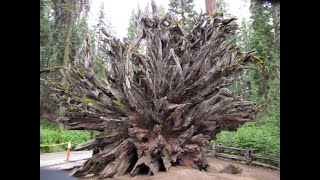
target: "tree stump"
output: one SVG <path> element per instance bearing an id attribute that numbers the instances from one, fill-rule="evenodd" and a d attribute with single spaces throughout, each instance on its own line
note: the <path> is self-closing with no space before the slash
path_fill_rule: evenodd
<path id="1" fill-rule="evenodd" d="M 139 10 L 137 17 L 137 36 L 131 43 L 124 43 L 112 36 L 102 29 L 108 48 L 106 52 L 111 61 L 111 71 L 107 71 L 107 79 L 103 82 L 99 81 L 90 66 L 63 68 L 59 71 L 67 80 L 67 84 L 44 80 L 54 91 L 52 98 L 65 109 L 59 118 L 59 122 L 64 124 L 66 128 L 73 130 L 95 130 L 101 132 L 94 141 L 77 146 L 81 149 L 100 147 L 100 152 L 89 159 L 74 175 L 79 178 L 91 173 L 102 178 L 119 176 L 129 171 L 132 176 L 141 173 L 154 174 L 161 170 L 166 171 L 173 165 L 180 165 L 189 166 L 201 170 L 207 170 L 208 164 L 205 159 L 202 150 L 214 136 L 222 130 L 233 131 L 246 122 L 255 118 L 259 108 L 253 102 L 245 101 L 234 95 L 228 88 L 243 69 L 252 68 L 249 62 L 257 62 L 263 73 L 267 72 L 263 61 L 255 56 L 255 52 L 242 53 L 239 48 L 226 43 L 226 39 L 233 35 L 237 26 L 233 19 L 224 19 L 220 16 L 202 14 L 198 16 L 192 30 L 187 33 L 183 31 L 174 15 L 167 13 L 163 18 L 159 18 L 154 11 L 151 15 Z M 146 40 L 147 48 L 146 54 L 137 50 L 142 40 Z M 86 65 L 90 63 L 86 54 L 91 51 L 83 46 Z M 153 1 L 153 11 L 157 10 L 156 6 Z"/>

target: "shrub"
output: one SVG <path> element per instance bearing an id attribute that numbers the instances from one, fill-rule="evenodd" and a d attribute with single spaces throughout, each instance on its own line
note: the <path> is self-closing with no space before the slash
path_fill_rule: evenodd
<path id="1" fill-rule="evenodd" d="M 78 144 L 85 142 L 91 139 L 92 132 L 88 131 L 67 130 L 61 127 L 59 127 L 50 123 L 41 123 L 40 126 L 40 145 L 47 145 L 65 143 L 71 141 L 72 143 L 72 150 Z M 54 146 L 50 146 L 40 147 L 40 153 L 46 153 L 53 152 L 66 151 L 67 149 L 67 144 L 63 144 L 65 145 Z"/>

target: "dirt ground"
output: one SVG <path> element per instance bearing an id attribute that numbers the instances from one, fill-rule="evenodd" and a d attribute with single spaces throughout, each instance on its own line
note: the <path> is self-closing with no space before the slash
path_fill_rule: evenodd
<path id="1" fill-rule="evenodd" d="M 199 171 L 195 169 L 189 168 L 191 167 L 175 166 L 171 167 L 168 172 L 159 172 L 152 176 L 143 175 L 139 175 L 132 177 L 129 175 L 125 175 L 114 178 L 106 178 L 108 179 L 121 180 L 125 180 L 129 179 L 134 180 L 280 180 L 280 170 L 274 170 L 262 167 L 256 166 L 247 165 L 226 159 L 219 158 L 207 157 L 207 161 L 208 161 L 210 165 L 210 169 L 206 172 Z M 231 164 L 243 170 L 238 174 L 229 174 L 219 173 L 217 172 L 230 164 Z M 82 180 L 97 179 L 92 177 L 91 178 L 82 178 Z"/>

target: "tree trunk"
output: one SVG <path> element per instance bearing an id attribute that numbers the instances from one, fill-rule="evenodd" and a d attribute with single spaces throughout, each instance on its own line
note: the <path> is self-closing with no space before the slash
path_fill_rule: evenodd
<path id="1" fill-rule="evenodd" d="M 66 109 L 59 120 L 66 128 L 76 130 L 95 130 L 100 132 L 94 141 L 79 145 L 78 149 L 99 147 L 101 151 L 89 159 L 74 175 L 80 177 L 92 173 L 101 178 L 112 177 L 122 175 L 127 172 L 133 176 L 140 173 L 154 174 L 160 171 L 166 171 L 173 165 L 181 165 L 190 166 L 200 170 L 207 170 L 208 165 L 202 153 L 209 141 L 222 130 L 235 130 L 241 125 L 255 117 L 258 110 L 255 103 L 242 100 L 226 88 L 230 85 L 243 69 L 248 68 L 250 62 L 257 62 L 263 73 L 267 72 L 263 61 L 255 57 L 255 52 L 241 53 L 239 48 L 226 44 L 225 40 L 235 33 L 237 26 L 234 19 L 223 19 L 219 16 L 210 16 L 200 15 L 197 19 L 193 28 L 188 34 L 184 34 L 180 26 L 175 21 L 171 14 L 167 14 L 162 18 L 151 16 L 139 10 L 137 19 L 138 23 L 138 36 L 129 44 L 123 43 L 116 38 L 111 36 L 102 28 L 102 32 L 106 36 L 105 41 L 110 47 L 106 52 L 112 62 L 113 73 L 107 76 L 106 83 L 98 80 L 91 67 L 59 69 L 69 84 L 65 85 L 47 80 L 45 81 L 56 92 L 52 96 L 54 100 Z M 140 54 L 138 49 L 142 39 L 146 40 L 148 49 L 147 54 Z M 87 60 L 84 56 L 81 63 Z"/>
<path id="2" fill-rule="evenodd" d="M 68 15 L 67 24 L 67 28 L 65 38 L 64 52 L 62 65 L 65 67 L 68 67 L 70 62 L 69 59 L 71 46 L 71 42 L 72 30 L 73 24 L 75 3 L 74 0 L 68 0 L 67 7 L 69 12 Z"/>
<path id="3" fill-rule="evenodd" d="M 62 66 L 66 68 L 69 66 L 70 60 L 69 60 L 71 45 L 71 41 L 73 22 L 74 18 L 74 14 L 75 0 L 67 0 L 67 10 L 69 11 L 67 21 L 67 29 L 65 37 L 65 42 L 63 55 L 63 59 Z M 64 108 L 61 106 L 59 106 L 59 113 L 62 114 L 64 113 Z M 62 84 L 66 84 L 66 80 L 64 76 L 61 80 Z"/>
<path id="4" fill-rule="evenodd" d="M 206 12 L 206 13 L 211 14 L 211 15 L 216 13 L 217 11 L 217 5 L 216 0 L 205 0 Z"/>
<path id="5" fill-rule="evenodd" d="M 280 3 L 272 3 L 271 7 L 272 9 L 272 16 L 274 28 L 275 33 L 275 37 L 277 49 L 278 53 L 280 53 Z"/>

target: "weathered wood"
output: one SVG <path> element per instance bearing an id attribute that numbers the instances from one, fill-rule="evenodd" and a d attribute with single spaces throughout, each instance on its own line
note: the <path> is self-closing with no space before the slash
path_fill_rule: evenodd
<path id="1" fill-rule="evenodd" d="M 231 147 L 222 146 L 218 145 L 215 145 L 216 149 L 229 151 L 241 153 L 245 153 L 246 151 L 246 149 Z"/>
<path id="2" fill-rule="evenodd" d="M 256 165 L 257 165 L 265 167 L 279 170 L 281 168 L 272 165 L 259 162 L 255 161 L 250 162 L 251 164 Z"/>
<path id="3" fill-rule="evenodd" d="M 62 66 L 56 66 L 54 67 L 48 68 L 44 68 L 40 70 L 40 74 L 43 73 L 47 73 L 54 72 L 61 69 L 66 68 Z"/>
<path id="4" fill-rule="evenodd" d="M 76 147 L 75 148 L 74 150 L 77 151 L 88 149 L 93 149 L 93 148 L 98 146 L 99 145 L 99 141 L 95 140 L 93 140 L 80 144 Z"/>
<path id="5" fill-rule="evenodd" d="M 276 163 L 279 163 L 281 161 L 277 158 L 271 157 L 255 154 L 251 154 L 251 157 L 254 159 L 259 159 L 272 161 Z"/>
<path id="6" fill-rule="evenodd" d="M 252 151 L 253 153 L 252 149 L 248 148 L 244 149 L 239 148 L 229 147 L 217 145 L 212 145 L 212 150 L 207 150 L 211 152 L 211 154 L 207 154 L 209 153 L 207 152 L 206 156 L 211 156 L 215 157 L 218 156 L 232 159 L 243 160 L 247 165 L 251 163 L 255 160 L 267 160 L 271 162 L 269 163 L 276 164 L 277 164 L 277 167 L 280 168 L 280 160 L 276 158 L 272 157 L 265 156 L 261 155 L 253 154 Z M 233 155 L 224 153 L 219 153 L 219 150 L 225 150 L 235 152 L 242 152 L 242 153 L 244 156 Z M 267 165 L 264 163 L 259 162 L 255 161 L 255 164 L 261 163 L 266 165 L 265 167 L 267 167 Z M 272 165 L 268 164 L 270 165 L 269 166 L 274 166 Z M 244 150 L 244 154 L 243 152 Z"/>
<path id="7" fill-rule="evenodd" d="M 212 145 L 212 154 L 215 158 L 216 154 L 216 145 Z"/>
<path id="8" fill-rule="evenodd" d="M 236 155 L 232 155 L 223 153 L 216 153 L 217 158 L 218 157 L 222 157 L 226 158 L 239 160 L 246 161 L 246 157 Z"/>
<path id="9" fill-rule="evenodd" d="M 270 164 L 275 165 L 275 163 L 277 167 L 280 168 L 280 159 L 272 157 L 265 156 L 256 154 L 251 154 L 252 160 L 264 160 L 268 162 L 270 162 Z"/>
<path id="10" fill-rule="evenodd" d="M 161 170 L 166 172 L 172 164 L 189 166 L 197 169 L 207 171 L 208 165 L 203 154 L 203 149 L 216 134 L 223 130 L 233 131 L 243 124 L 255 118 L 259 110 L 255 103 L 243 100 L 227 89 L 244 68 L 251 67 L 250 63 L 257 63 L 263 74 L 269 73 L 263 61 L 257 58 L 254 51 L 244 53 L 237 47 L 228 44 L 226 40 L 235 33 L 237 26 L 234 19 L 224 19 L 218 15 L 202 15 L 198 16 L 192 30 L 186 34 L 182 29 L 173 14 L 168 13 L 162 18 L 157 17 L 155 1 L 152 1 L 152 14 L 139 10 L 137 16 L 137 37 L 131 42 L 123 42 L 112 36 L 102 29 L 101 32 L 105 35 L 106 53 L 111 62 L 111 71 L 107 71 L 107 78 L 102 82 L 98 79 L 91 65 L 91 57 L 89 40 L 85 41 L 76 58 L 77 66 L 59 70 L 66 80 L 64 84 L 48 80 L 44 81 L 53 89 L 52 99 L 65 109 L 58 119 L 67 129 L 80 130 L 95 130 L 100 132 L 95 141 L 81 146 L 82 149 L 97 146 L 102 150 L 93 156 L 74 174 L 78 177 L 82 177 L 88 174 L 94 174 L 100 178 L 115 177 L 130 171 L 132 176 L 142 173 L 154 174 Z M 138 50 L 142 40 L 146 42 L 148 50 L 144 53 Z"/>
<path id="11" fill-rule="evenodd" d="M 245 158 L 246 160 L 245 161 L 247 165 L 249 164 L 251 160 L 250 156 L 251 150 L 248 148 L 244 149 L 246 150 L 245 153 Z"/>

